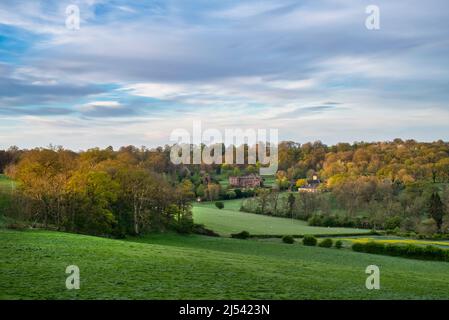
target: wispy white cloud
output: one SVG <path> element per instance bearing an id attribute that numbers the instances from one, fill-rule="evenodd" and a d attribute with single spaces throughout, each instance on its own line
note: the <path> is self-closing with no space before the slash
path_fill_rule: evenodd
<path id="1" fill-rule="evenodd" d="M 0 117 L 15 116 L 8 126 L 15 124 L 15 133 L 2 130 L 1 143 L 27 143 L 57 139 L 67 133 L 80 132 L 81 136 L 94 135 L 100 128 L 117 126 L 117 121 L 121 121 L 120 136 L 107 130 L 84 142 L 88 144 L 143 143 L 149 136 L 163 144 L 172 127 L 188 126 L 191 119 L 202 119 L 217 127 L 232 126 L 279 127 L 287 139 L 321 138 L 326 141 L 371 139 L 376 136 L 393 138 L 397 134 L 414 138 L 449 138 L 440 127 L 440 122 L 447 120 L 449 94 L 447 87 L 449 76 L 449 21 L 443 15 L 449 8 L 447 1 L 441 0 L 398 2 L 384 0 L 378 1 L 381 12 L 381 30 L 372 33 L 364 28 L 366 2 L 357 0 L 292 1 L 254 0 L 217 2 L 206 1 L 106 1 L 94 0 L 74 1 L 81 9 L 81 31 L 65 29 L 65 1 L 5 1 L 0 2 L 0 33 L 8 42 L 0 42 Z M 31 121 L 37 124 L 36 134 L 42 139 L 19 133 Z M 394 119 L 394 125 L 385 125 L 381 131 L 375 128 L 390 123 L 388 119 Z M 80 145 L 69 138 L 66 144 Z M 338 105 L 329 104 L 325 101 L 338 101 Z"/>
<path id="2" fill-rule="evenodd" d="M 122 107 L 122 104 L 116 101 L 93 101 L 79 106 L 80 111 L 93 111 L 99 109 L 118 109 Z"/>

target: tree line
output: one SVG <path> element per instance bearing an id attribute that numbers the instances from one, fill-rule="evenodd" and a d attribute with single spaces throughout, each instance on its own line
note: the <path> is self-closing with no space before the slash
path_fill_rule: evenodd
<path id="1" fill-rule="evenodd" d="M 428 213 L 442 210 L 429 210 L 431 196 L 434 203 L 438 203 L 437 196 L 447 206 L 446 194 L 440 186 L 449 183 L 449 143 L 441 141 L 429 142 L 396 139 L 388 142 L 372 142 L 341 143 L 331 146 L 318 142 L 301 144 L 289 141 L 280 143 L 277 149 L 279 153 L 279 170 L 276 176 L 276 190 L 271 191 L 248 188 L 233 188 L 222 183 L 231 175 L 242 175 L 259 172 L 260 164 L 192 164 L 174 165 L 170 160 L 171 146 L 151 148 L 128 146 L 115 151 L 112 147 L 101 149 L 96 148 L 82 152 L 75 152 L 58 147 L 23 150 L 14 147 L 0 152 L 0 170 L 19 182 L 14 202 L 27 219 L 46 225 L 52 224 L 61 229 L 94 232 L 140 233 L 152 228 L 162 228 L 189 220 L 180 218 L 189 216 L 189 204 L 193 199 L 210 200 L 244 198 L 252 198 L 257 192 L 257 206 L 250 200 L 246 201 L 249 210 L 264 212 L 268 214 L 292 216 L 307 220 L 313 218 L 310 223 L 365 226 L 380 228 L 394 226 L 409 230 L 439 229 L 443 227 L 445 214 L 442 220 L 435 213 L 431 219 Z M 299 195 L 289 202 L 277 192 L 306 184 L 313 175 L 318 175 L 322 182 L 320 188 L 326 192 L 322 194 Z M 238 147 L 249 151 L 248 145 Z"/>
<path id="2" fill-rule="evenodd" d="M 435 234 L 449 234 L 449 187 L 423 181 L 404 185 L 369 175 L 345 179 L 321 192 L 282 193 L 277 189 L 259 189 L 256 197 L 244 200 L 241 209 L 243 211 L 308 221 L 309 225 L 331 227 L 352 227 L 382 230 L 395 230 L 396 232 L 420 234 L 424 236 L 431 236 Z"/>
<path id="3" fill-rule="evenodd" d="M 21 152 L 20 159 L 6 167 L 5 171 L 9 177 L 15 180 L 17 185 L 7 212 L 10 217 L 46 228 L 98 235 L 124 236 L 128 234 L 137 235 L 153 230 L 175 229 L 182 232 L 190 232 L 193 227 L 190 202 L 194 196 L 189 184 L 175 183 L 169 175 L 159 172 L 161 163 L 154 162 L 152 157 L 140 158 L 135 150 L 125 148 L 114 152 L 112 148 L 102 149 L 93 149 L 83 152 L 77 153 L 61 148 L 40 148 Z"/>
<path id="4" fill-rule="evenodd" d="M 381 179 L 385 179 L 404 184 L 420 181 L 449 182 L 449 143 L 443 141 L 427 142 L 418 142 L 414 140 L 407 140 L 395 139 L 394 141 L 365 143 L 366 142 L 346 143 L 341 143 L 331 146 L 327 146 L 319 141 L 312 143 L 299 144 L 294 142 L 283 142 L 279 144 L 279 170 L 290 180 L 295 180 L 303 178 L 309 178 L 317 172 L 321 179 L 327 181 L 331 185 L 339 180 L 349 177 L 368 176 L 375 176 Z"/>

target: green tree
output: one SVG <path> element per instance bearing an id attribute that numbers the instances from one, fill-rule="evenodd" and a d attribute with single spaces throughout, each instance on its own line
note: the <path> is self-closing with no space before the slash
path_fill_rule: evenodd
<path id="1" fill-rule="evenodd" d="M 117 176 L 121 189 L 121 200 L 131 206 L 133 230 L 134 234 L 138 235 L 142 226 L 147 220 L 145 216 L 148 212 L 148 206 L 150 202 L 157 182 L 147 170 L 140 168 L 131 167 L 120 170 Z"/>
<path id="2" fill-rule="evenodd" d="M 300 188 L 306 185 L 307 183 L 307 179 L 298 179 L 296 182 L 296 187 L 299 188 Z"/>
<path id="3" fill-rule="evenodd" d="M 262 214 L 266 214 L 266 210 L 270 197 L 271 193 L 269 189 L 261 188 L 257 190 L 257 200 L 259 207 L 257 211 Z"/>
<path id="4" fill-rule="evenodd" d="M 204 198 L 205 194 L 205 188 L 203 184 L 200 184 L 196 189 L 196 195 L 201 198 Z"/>
<path id="5" fill-rule="evenodd" d="M 433 218 L 436 223 L 438 231 L 440 232 L 442 227 L 443 219 L 445 211 L 444 205 L 438 193 L 434 192 L 431 196 L 429 202 L 429 207 L 428 211 L 431 218 Z"/>
<path id="6" fill-rule="evenodd" d="M 207 197 L 209 201 L 211 201 L 219 199 L 221 189 L 219 184 L 208 184 L 206 190 L 206 197 Z"/>
<path id="7" fill-rule="evenodd" d="M 76 229 L 93 234 L 110 234 L 115 223 L 117 222 L 112 211 L 112 205 L 117 199 L 119 191 L 119 184 L 111 179 L 111 178 L 106 172 L 87 171 L 78 171 L 73 175 L 68 183 L 67 189 L 71 196 L 72 201 L 77 200 L 77 207 L 75 219 Z"/>
<path id="8" fill-rule="evenodd" d="M 292 219 L 293 219 L 293 211 L 295 203 L 296 197 L 292 194 L 294 193 L 290 193 L 287 199 L 288 205 L 289 213 Z"/>

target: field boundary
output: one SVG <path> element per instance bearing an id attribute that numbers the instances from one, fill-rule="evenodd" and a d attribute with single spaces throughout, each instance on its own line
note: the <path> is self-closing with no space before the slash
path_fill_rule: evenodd
<path id="1" fill-rule="evenodd" d="M 319 238 L 327 237 L 325 238 L 333 237 L 331 238 L 340 237 L 358 236 L 369 235 L 381 235 L 383 234 L 376 231 L 368 231 L 365 233 L 356 233 L 324 234 L 307 234 L 307 235 L 312 236 Z M 271 234 L 273 235 L 267 234 L 252 234 L 248 237 L 253 238 L 281 238 L 285 236 L 285 234 L 282 235 L 278 234 Z M 295 238 L 303 238 L 305 235 L 303 234 L 298 234 L 294 235 L 289 235 Z"/>

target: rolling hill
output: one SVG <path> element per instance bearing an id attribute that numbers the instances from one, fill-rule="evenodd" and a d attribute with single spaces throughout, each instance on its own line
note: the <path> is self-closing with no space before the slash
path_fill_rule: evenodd
<path id="1" fill-rule="evenodd" d="M 338 250 L 304 246 L 300 244 L 286 245 L 279 241 L 241 240 L 225 238 L 213 238 L 194 235 L 184 236 L 169 234 L 154 235 L 138 239 L 118 240 L 48 231 L 20 231 L 0 230 L 0 299 L 449 299 L 449 270 L 447 263 L 412 260 L 353 252 L 345 249 Z M 381 268 L 381 290 L 366 290 L 365 285 L 365 268 L 373 263 Z M 66 290 L 65 285 L 65 267 L 73 264 L 80 267 L 81 290 Z"/>
<path id="2" fill-rule="evenodd" d="M 331 235 L 346 234 L 368 233 L 370 230 L 347 228 L 333 228 L 308 226 L 307 222 L 299 220 L 261 215 L 239 211 L 241 200 L 222 201 L 225 203 L 225 208 L 221 210 L 215 207 L 214 202 L 208 202 L 194 205 L 193 210 L 194 222 L 203 224 L 208 228 L 213 230 L 221 235 L 225 236 L 245 230 L 256 235 L 295 235 L 318 234 L 322 235 L 327 234 Z"/>

